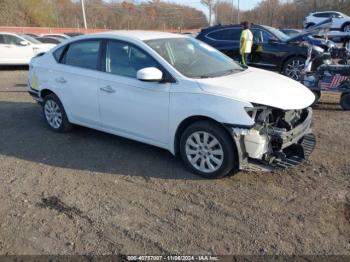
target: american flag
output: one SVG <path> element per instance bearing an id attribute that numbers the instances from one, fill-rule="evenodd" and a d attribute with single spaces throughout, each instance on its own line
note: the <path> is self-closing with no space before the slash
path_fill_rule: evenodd
<path id="1" fill-rule="evenodd" d="M 349 78 L 349 76 L 343 76 L 339 74 L 335 74 L 337 75 L 332 76 L 334 75 L 328 76 L 324 76 L 322 80 L 321 79 L 320 87 L 322 90 L 326 90 L 335 88 L 341 83 Z"/>

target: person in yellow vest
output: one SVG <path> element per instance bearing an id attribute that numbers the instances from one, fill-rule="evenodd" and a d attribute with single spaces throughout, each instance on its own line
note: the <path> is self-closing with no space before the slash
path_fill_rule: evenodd
<path id="1" fill-rule="evenodd" d="M 242 31 L 240 41 L 240 49 L 241 61 L 242 65 L 247 66 L 247 58 L 248 56 L 251 52 L 253 44 L 253 35 L 251 31 L 250 30 L 250 26 L 249 22 L 246 21 L 242 23 L 243 27 L 244 30 Z"/>

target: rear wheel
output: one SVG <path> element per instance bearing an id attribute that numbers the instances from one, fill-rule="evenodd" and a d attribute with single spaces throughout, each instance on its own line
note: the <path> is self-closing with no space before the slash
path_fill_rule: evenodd
<path id="1" fill-rule="evenodd" d="M 347 23 L 349 24 L 345 24 L 342 28 L 342 31 L 345 32 L 350 32 L 350 23 Z"/>
<path id="2" fill-rule="evenodd" d="M 286 61 L 283 67 L 282 73 L 288 77 L 289 77 L 297 81 L 301 81 L 301 77 L 302 77 L 301 73 L 305 66 L 305 59 L 301 57 L 292 57 Z"/>
<path id="3" fill-rule="evenodd" d="M 235 157 L 234 144 L 232 139 L 222 127 L 213 122 L 207 121 L 199 121 L 189 126 L 184 132 L 181 137 L 180 144 L 180 151 L 183 162 L 188 169 L 194 173 L 206 178 L 218 178 L 227 175 L 235 166 Z"/>
<path id="4" fill-rule="evenodd" d="M 43 111 L 45 119 L 47 123 L 51 129 L 57 132 L 67 132 L 71 130 L 72 126 L 73 125 L 69 122 L 66 114 L 62 104 L 59 99 L 55 94 L 51 94 L 46 96 L 45 96 L 43 104 Z"/>
<path id="5" fill-rule="evenodd" d="M 350 110 L 350 93 L 344 93 L 346 94 L 342 94 L 340 101 L 340 103 L 341 107 L 345 110 Z"/>

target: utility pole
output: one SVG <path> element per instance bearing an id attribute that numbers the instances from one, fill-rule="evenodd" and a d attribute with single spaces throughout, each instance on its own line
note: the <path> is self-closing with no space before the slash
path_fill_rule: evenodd
<path id="1" fill-rule="evenodd" d="M 219 20 L 218 17 L 218 10 L 219 0 L 216 0 L 215 7 L 215 19 L 217 25 Z"/>
<path id="2" fill-rule="evenodd" d="M 85 7 L 84 0 L 81 0 L 82 9 L 83 19 L 84 24 L 84 28 L 87 29 L 87 24 L 85 11 Z"/>
<path id="3" fill-rule="evenodd" d="M 234 0 L 232 0 L 231 5 L 231 24 L 233 24 L 234 16 Z"/>
<path id="4" fill-rule="evenodd" d="M 238 6 L 237 4 L 238 8 L 237 19 L 237 23 L 240 24 L 240 0 L 238 0 Z"/>

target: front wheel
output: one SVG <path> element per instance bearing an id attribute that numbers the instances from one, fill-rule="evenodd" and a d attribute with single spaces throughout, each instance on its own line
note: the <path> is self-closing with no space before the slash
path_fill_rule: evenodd
<path id="1" fill-rule="evenodd" d="M 301 57 L 292 57 L 286 61 L 283 67 L 282 73 L 288 77 L 289 77 L 297 81 L 301 81 L 302 77 L 302 72 L 305 66 L 305 59 Z"/>
<path id="2" fill-rule="evenodd" d="M 185 166 L 194 173 L 206 178 L 219 178 L 226 175 L 235 168 L 235 155 L 233 139 L 229 136 L 223 128 L 214 122 L 206 121 L 200 121 L 191 125 L 186 129 L 181 137 L 180 144 L 180 153 Z"/>
<path id="3" fill-rule="evenodd" d="M 345 110 L 350 110 L 350 93 L 344 93 L 346 94 L 342 94 L 340 102 L 341 107 Z"/>

